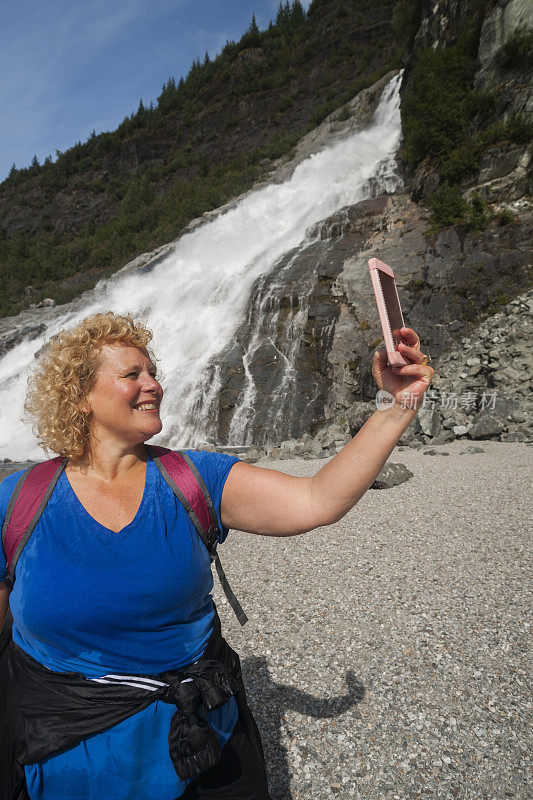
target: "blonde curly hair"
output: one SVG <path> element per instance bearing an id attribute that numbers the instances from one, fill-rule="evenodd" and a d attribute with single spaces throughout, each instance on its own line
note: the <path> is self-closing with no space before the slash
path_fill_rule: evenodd
<path id="1" fill-rule="evenodd" d="M 44 450 L 72 459 L 82 458 L 87 452 L 90 439 L 89 417 L 80 410 L 80 404 L 95 384 L 101 348 L 107 344 L 120 344 L 137 347 L 146 351 L 155 364 L 155 359 L 147 347 L 154 334 L 141 322 L 134 320 L 131 316 L 107 312 L 87 317 L 74 328 L 60 331 L 45 346 L 32 373 L 28 379 L 28 388 L 24 407 L 27 417 L 33 422 L 35 434 Z"/>

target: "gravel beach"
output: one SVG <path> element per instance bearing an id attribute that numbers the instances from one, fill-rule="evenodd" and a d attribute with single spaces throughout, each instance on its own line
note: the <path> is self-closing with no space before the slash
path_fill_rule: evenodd
<path id="1" fill-rule="evenodd" d="M 528 690 L 528 656 L 531 583 L 531 473 L 533 449 L 525 443 L 477 442 L 483 453 L 463 453 L 472 442 L 457 442 L 419 450 L 395 448 L 387 462 L 402 463 L 415 475 L 410 480 L 388 490 L 370 490 L 340 523 L 299 536 L 277 539 L 232 531 L 219 551 L 229 579 L 250 620 L 241 629 L 215 580 L 215 597 L 227 640 L 240 653 L 248 694 L 264 739 L 273 800 L 324 800 L 328 798 L 381 800 L 423 797 L 477 800 L 525 799 L 531 797 L 528 730 L 532 705 Z M 300 476 L 314 475 L 326 461 L 258 461 L 258 465 Z"/>

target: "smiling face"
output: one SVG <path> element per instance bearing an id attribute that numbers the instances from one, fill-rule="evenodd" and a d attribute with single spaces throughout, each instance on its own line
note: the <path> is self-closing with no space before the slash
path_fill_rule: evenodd
<path id="1" fill-rule="evenodd" d="M 99 442 L 106 442 L 121 446 L 129 447 L 146 441 L 161 431 L 162 427 L 159 412 L 163 389 L 155 378 L 156 368 L 145 351 L 129 345 L 103 345 L 100 353 L 95 385 L 80 406 L 82 412 L 90 414 L 91 438 Z"/>

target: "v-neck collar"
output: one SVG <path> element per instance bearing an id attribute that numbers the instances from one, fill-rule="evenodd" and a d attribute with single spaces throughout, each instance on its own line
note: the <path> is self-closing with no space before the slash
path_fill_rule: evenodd
<path id="1" fill-rule="evenodd" d="M 145 508 L 149 501 L 152 490 L 153 482 L 150 478 L 151 469 L 150 464 L 154 462 L 147 448 L 146 453 L 147 456 L 145 474 L 145 480 L 142 498 L 134 517 L 129 523 L 117 532 L 107 527 L 95 519 L 87 510 L 78 497 L 72 486 L 65 469 L 63 473 L 66 482 L 67 490 L 71 496 L 80 516 L 90 523 L 93 528 L 107 537 L 122 538 L 132 531 L 136 527 L 139 520 L 144 516 Z"/>

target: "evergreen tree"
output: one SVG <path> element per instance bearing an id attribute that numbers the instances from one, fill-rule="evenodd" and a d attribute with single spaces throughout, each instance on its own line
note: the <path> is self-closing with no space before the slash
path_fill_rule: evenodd
<path id="1" fill-rule="evenodd" d="M 15 163 L 13 163 L 10 169 L 9 176 L 7 176 L 11 179 L 15 178 L 17 173 L 17 169 L 15 165 Z"/>
<path id="2" fill-rule="evenodd" d="M 135 129 L 136 128 L 142 127 L 144 123 L 147 116 L 147 112 L 146 108 L 143 103 L 142 99 L 140 99 L 139 105 L 136 113 L 131 114 L 131 121 L 134 125 Z"/>
<path id="3" fill-rule="evenodd" d="M 34 154 L 31 164 L 32 169 L 38 169 L 40 166 L 38 159 L 36 154 Z"/>
<path id="4" fill-rule="evenodd" d="M 157 99 L 159 110 L 164 114 L 176 107 L 177 101 L 177 92 L 174 78 L 172 76 L 165 85 L 163 85 L 161 93 Z"/>
<path id="5" fill-rule="evenodd" d="M 262 43 L 261 35 L 256 21 L 255 14 L 252 14 L 252 19 L 250 25 L 248 29 L 244 35 L 241 40 L 241 46 L 248 47 L 260 47 Z"/>
<path id="6" fill-rule="evenodd" d="M 294 0 L 292 4 L 290 15 L 290 20 L 292 24 L 297 25 L 305 21 L 306 17 L 305 11 L 302 4 L 300 0 Z"/>

